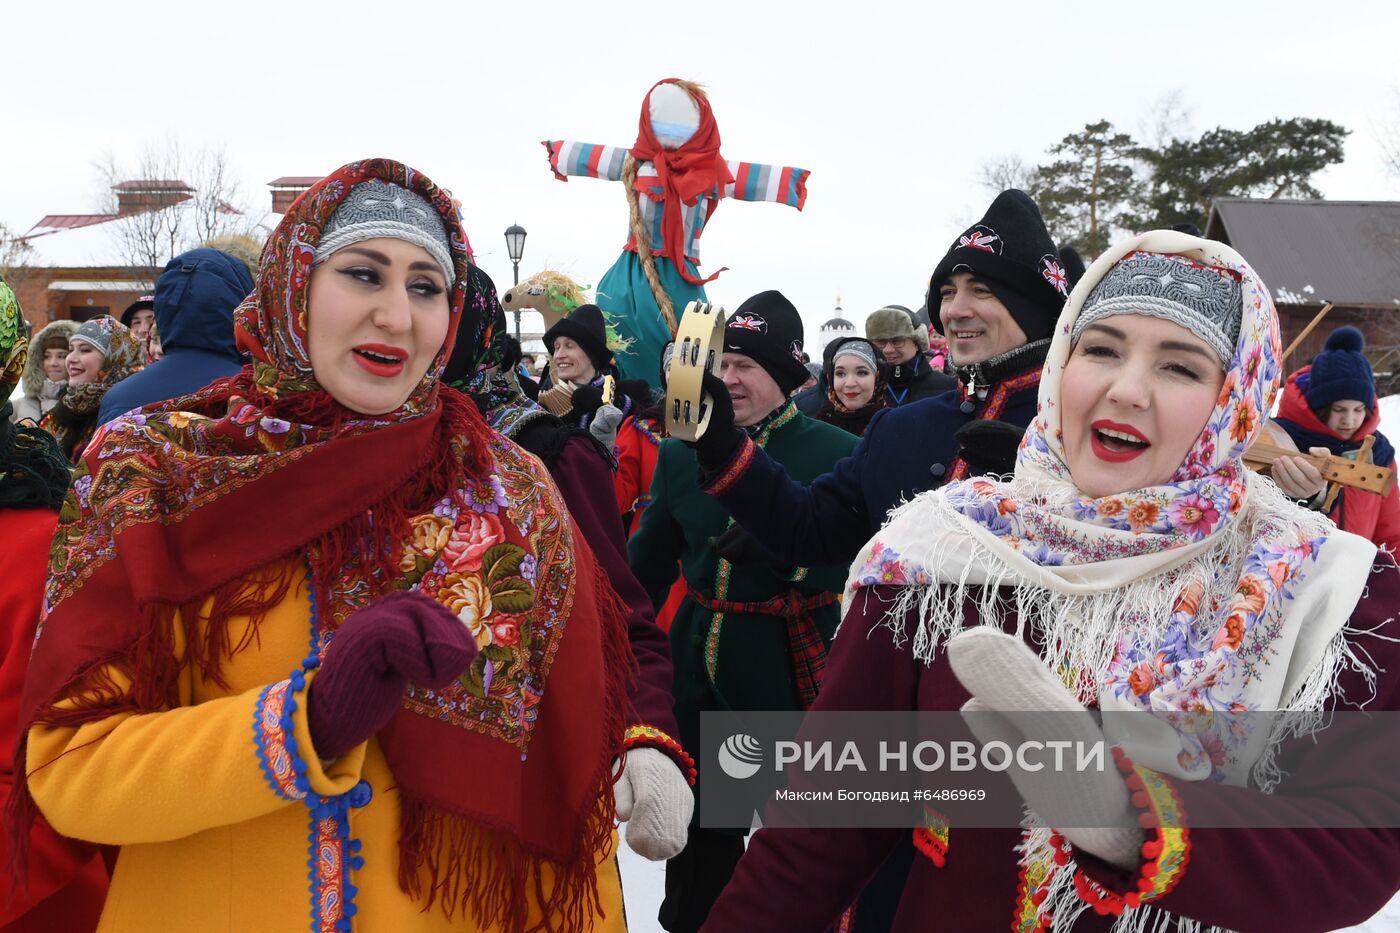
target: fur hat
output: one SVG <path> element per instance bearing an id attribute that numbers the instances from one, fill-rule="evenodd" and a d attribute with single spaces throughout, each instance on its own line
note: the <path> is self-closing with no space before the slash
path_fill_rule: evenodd
<path id="1" fill-rule="evenodd" d="M 1363 333 L 1353 326 L 1342 326 L 1333 331 L 1326 340 L 1323 351 L 1314 358 L 1304 393 L 1308 406 L 1315 412 L 1322 411 L 1337 401 L 1354 400 L 1362 402 L 1371 410 L 1376 396 L 1372 367 L 1364 353 L 1365 342 Z"/>
<path id="2" fill-rule="evenodd" d="M 915 314 L 903 306 L 891 304 L 871 313 L 866 319 L 864 326 L 866 340 L 886 340 L 904 338 L 913 340 L 917 345 L 920 352 L 927 352 L 929 345 L 928 327 L 923 324 L 916 324 Z"/>
<path id="3" fill-rule="evenodd" d="M 612 364 L 614 356 L 608 346 L 606 321 L 600 308 L 593 304 L 583 304 L 574 309 L 568 316 L 560 320 L 545 333 L 543 340 L 548 352 L 553 355 L 555 342 L 561 337 L 567 337 L 579 345 L 587 355 L 595 370 L 600 372 Z"/>
<path id="4" fill-rule="evenodd" d="M 1051 336 L 1070 289 L 1069 276 L 1035 202 L 1023 191 L 1008 188 L 996 197 L 981 220 L 955 239 L 931 277 L 927 301 L 936 331 L 942 333 L 941 321 L 934 313 L 939 288 L 957 271 L 967 271 L 986 284 L 1006 308 L 1031 343 Z"/>
<path id="5" fill-rule="evenodd" d="M 802 361 L 804 330 L 799 313 L 789 300 L 776 290 L 768 290 L 748 298 L 727 320 L 724 338 L 724 351 L 744 354 L 752 358 L 770 375 L 786 396 L 807 381 L 809 373 Z"/>
<path id="6" fill-rule="evenodd" d="M 41 329 L 30 341 L 30 352 L 21 381 L 21 388 L 24 395 L 33 398 L 39 398 L 45 378 L 43 368 L 44 351 L 53 342 L 61 341 L 65 347 L 69 346 L 72 337 L 78 330 L 78 323 L 70 320 L 63 319 L 53 321 Z"/>

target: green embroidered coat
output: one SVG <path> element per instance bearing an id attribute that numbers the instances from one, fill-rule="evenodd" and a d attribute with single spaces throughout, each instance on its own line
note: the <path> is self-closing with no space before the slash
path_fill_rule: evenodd
<path id="1" fill-rule="evenodd" d="M 740 602 L 764 601 L 796 589 L 800 594 L 841 593 L 848 569 L 846 564 L 809 568 L 793 567 L 784 572 L 766 564 L 732 565 L 718 556 L 713 543 L 734 522 L 717 500 L 699 488 L 695 453 L 678 440 L 663 441 L 651 487 L 651 502 L 629 544 L 629 563 L 657 607 L 663 604 L 680 568 L 689 586 L 712 599 Z M 688 596 L 681 604 L 670 629 L 674 674 L 675 710 L 684 747 L 699 757 L 699 713 L 709 710 L 800 710 L 789 653 L 785 619 L 757 613 L 711 611 Z M 859 439 L 844 431 L 805 416 L 791 402 L 754 439 L 797 483 L 808 484 L 850 453 Z M 828 645 L 839 621 L 840 604 L 834 603 L 811 612 L 821 634 Z"/>

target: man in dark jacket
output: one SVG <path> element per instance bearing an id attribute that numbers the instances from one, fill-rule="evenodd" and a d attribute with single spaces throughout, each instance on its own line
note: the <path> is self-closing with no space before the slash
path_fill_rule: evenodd
<path id="1" fill-rule="evenodd" d="M 146 404 L 186 395 L 221 377 L 235 374 L 243 364 L 234 339 L 233 311 L 255 286 L 244 262 L 218 250 L 201 247 L 172 258 L 157 281 L 154 296 L 155 320 L 165 354 L 160 360 L 119 383 L 105 394 L 99 412 L 99 425 Z"/>
<path id="2" fill-rule="evenodd" d="M 955 377 L 933 369 L 927 357 L 929 342 L 927 325 L 916 322 L 913 312 L 900 305 L 888 305 L 868 315 L 865 324 L 865 336 L 881 351 L 887 370 L 885 407 L 895 408 L 941 394 L 957 386 Z"/>
<path id="3" fill-rule="evenodd" d="M 876 413 L 855 450 L 827 473 L 804 485 L 729 422 L 721 424 L 724 405 L 716 406 L 708 431 L 694 445 L 701 472 L 701 486 L 777 559 L 806 566 L 848 562 L 881 525 L 892 508 L 923 491 L 979 472 L 1010 472 L 1018 438 L 1035 413 L 1040 377 L 1053 329 L 1072 283 L 1032 198 L 1014 188 L 998 195 L 982 219 L 956 238 L 931 277 L 927 304 L 948 344 L 958 383 L 952 391 Z M 855 911 L 858 933 L 888 929 L 914 853 L 908 844 L 896 852 L 866 890 Z M 723 389 L 709 376 L 705 388 L 712 396 Z M 966 451 L 957 434 L 970 440 Z"/>
<path id="4" fill-rule="evenodd" d="M 957 238 L 931 277 L 929 307 L 938 309 L 938 329 L 947 336 L 959 385 L 941 395 L 877 414 L 853 453 L 809 485 L 794 482 L 734 425 L 713 422 L 695 446 L 704 490 L 719 500 L 736 520 L 779 558 L 807 566 L 849 561 L 883 522 L 890 509 L 921 492 L 970 474 L 955 432 L 975 420 L 1002 421 L 1023 428 L 1034 416 L 1039 379 L 1050 337 L 1070 284 L 1035 203 L 1020 190 L 1000 193 L 982 219 Z"/>

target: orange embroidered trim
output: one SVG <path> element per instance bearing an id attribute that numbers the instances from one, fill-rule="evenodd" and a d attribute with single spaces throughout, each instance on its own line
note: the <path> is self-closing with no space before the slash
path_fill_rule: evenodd
<path id="1" fill-rule="evenodd" d="M 679 742 L 661 730 L 652 726 L 639 724 L 627 727 L 624 733 L 624 748 L 653 747 L 667 751 L 676 759 L 691 786 L 695 785 L 697 774 L 694 759 L 684 749 Z"/>
<path id="2" fill-rule="evenodd" d="M 1077 893 L 1098 915 L 1121 915 L 1124 910 L 1162 897 L 1178 883 L 1186 868 L 1190 854 L 1189 832 L 1185 825 L 1185 812 L 1180 800 L 1167 780 L 1157 772 L 1134 765 L 1128 756 L 1115 746 L 1112 750 L 1117 767 L 1124 774 L 1133 805 L 1140 810 L 1139 823 L 1150 835 L 1140 850 L 1143 860 L 1138 870 L 1135 889 L 1125 893 L 1109 890 L 1091 879 L 1080 870 L 1076 870 L 1074 881 Z"/>
<path id="3" fill-rule="evenodd" d="M 924 805 L 924 824 L 913 829 L 913 843 L 916 849 L 932 861 L 935 866 L 941 868 L 946 865 L 950 834 L 950 824 L 948 818 L 937 809 Z"/>

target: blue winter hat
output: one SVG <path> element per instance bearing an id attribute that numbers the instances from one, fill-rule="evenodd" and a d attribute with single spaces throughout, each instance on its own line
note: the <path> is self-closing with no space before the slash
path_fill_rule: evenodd
<path id="1" fill-rule="evenodd" d="M 1323 351 L 1315 357 L 1304 392 L 1308 407 L 1315 411 L 1323 410 L 1339 400 L 1354 400 L 1363 402 L 1370 411 L 1376 393 L 1371 365 L 1363 352 L 1365 343 L 1363 334 L 1356 327 L 1344 326 L 1336 329 L 1326 340 Z"/>

